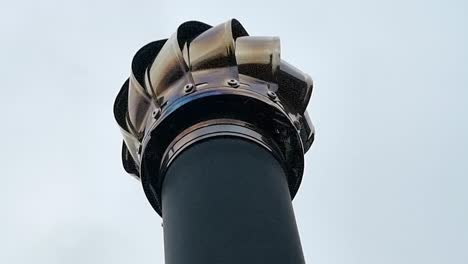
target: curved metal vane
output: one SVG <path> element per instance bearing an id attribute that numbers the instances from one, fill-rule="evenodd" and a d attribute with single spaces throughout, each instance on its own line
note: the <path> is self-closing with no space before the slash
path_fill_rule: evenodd
<path id="1" fill-rule="evenodd" d="M 184 142 L 192 142 L 191 133 L 195 130 L 198 140 L 213 136 L 243 136 L 252 139 L 272 151 L 282 163 L 287 171 L 291 197 L 294 197 L 301 182 L 304 164 L 303 155 L 310 147 L 314 139 L 314 129 L 306 110 L 312 91 L 312 81 L 309 76 L 281 59 L 279 38 L 249 36 L 247 32 L 237 20 L 233 19 L 215 27 L 199 22 L 192 21 L 182 24 L 170 38 L 153 42 L 140 49 L 136 54 L 132 62 L 132 72 L 117 96 L 114 107 L 114 113 L 124 138 L 122 157 L 125 170 L 141 180 L 146 193 L 154 208 L 161 214 L 160 199 L 160 192 L 165 170 L 169 165 L 179 145 L 180 135 L 185 135 Z"/>

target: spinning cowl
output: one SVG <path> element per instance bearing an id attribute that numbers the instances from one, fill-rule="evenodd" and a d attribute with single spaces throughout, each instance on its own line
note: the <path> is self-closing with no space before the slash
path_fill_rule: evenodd
<path id="1" fill-rule="evenodd" d="M 287 172 L 288 184 L 292 199 L 300 186 L 304 165 L 303 155 L 310 147 L 314 139 L 314 129 L 306 110 L 312 91 L 312 80 L 308 75 L 290 65 L 280 58 L 280 42 L 278 37 L 261 37 L 249 36 L 247 32 L 237 20 L 234 19 L 214 27 L 200 22 L 192 21 L 182 24 L 170 38 L 156 41 L 148 44 L 139 50 L 133 58 L 130 76 L 121 89 L 115 101 L 114 113 L 124 138 L 122 153 L 123 164 L 126 171 L 141 180 L 147 197 L 157 212 L 161 214 L 161 188 L 166 170 L 177 155 L 191 144 L 214 137 L 239 137 L 254 141 L 275 155 Z"/>

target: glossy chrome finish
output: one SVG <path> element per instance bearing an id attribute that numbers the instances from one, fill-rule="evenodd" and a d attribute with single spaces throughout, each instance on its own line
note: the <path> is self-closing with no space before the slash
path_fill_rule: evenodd
<path id="1" fill-rule="evenodd" d="M 157 212 L 161 214 L 160 196 L 164 172 L 176 153 L 182 150 L 181 143 L 188 144 L 195 142 L 191 137 L 202 139 L 211 136 L 220 136 L 227 135 L 247 138 L 260 144 L 271 151 L 280 159 L 287 172 L 291 198 L 295 195 L 301 182 L 304 164 L 303 155 L 310 147 L 314 138 L 314 129 L 306 110 L 312 91 L 312 80 L 308 75 L 281 60 L 279 37 L 251 37 L 238 21 L 234 19 L 215 27 L 194 21 L 183 23 L 169 39 L 150 43 L 137 52 L 132 62 L 132 71 L 117 97 L 114 107 L 114 113 L 124 138 L 122 153 L 123 164 L 126 171 L 141 180 L 149 200 Z"/>

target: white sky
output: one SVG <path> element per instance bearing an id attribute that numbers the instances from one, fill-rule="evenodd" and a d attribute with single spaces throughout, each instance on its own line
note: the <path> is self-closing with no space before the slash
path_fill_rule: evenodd
<path id="1" fill-rule="evenodd" d="M 77 263 L 163 263 L 161 220 L 148 204 L 139 183 L 124 173 L 120 158 L 121 136 L 113 118 L 112 109 L 114 98 L 128 74 L 133 53 L 150 41 L 167 37 L 184 21 L 195 19 L 214 25 L 237 17 L 251 35 L 281 36 L 283 58 L 311 75 L 316 85 L 309 109 L 317 129 L 316 142 L 306 157 L 307 165 L 303 183 L 294 203 L 297 219 L 307 263 L 324 264 L 411 264 L 468 263 L 468 89 L 468 3 L 462 0 L 432 1 L 401 0 L 383 1 L 185 1 L 53 1 L 0 1 L 0 68 L 2 84 L 0 98 L 2 149 L 0 159 L 3 178 L 0 187 L 0 263 L 72 264 Z"/>

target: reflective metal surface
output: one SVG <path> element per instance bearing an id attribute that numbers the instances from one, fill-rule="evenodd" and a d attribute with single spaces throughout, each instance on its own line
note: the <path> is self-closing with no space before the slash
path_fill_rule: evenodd
<path id="1" fill-rule="evenodd" d="M 281 59 L 279 37 L 251 37 L 237 20 L 231 20 L 215 27 L 194 21 L 183 23 L 169 39 L 152 42 L 138 51 L 132 62 L 132 71 L 117 97 L 114 107 L 114 114 L 123 134 L 124 142 L 122 153 L 123 164 L 127 172 L 142 180 L 145 191 L 153 207 L 161 214 L 160 195 L 165 167 L 167 167 L 171 149 L 181 144 L 176 142 L 187 129 L 209 123 L 211 128 L 197 129 L 208 133 L 213 129 L 218 129 L 219 135 L 223 135 L 222 129 L 238 135 L 252 136 L 251 131 L 262 136 L 256 136 L 281 159 L 287 173 L 291 197 L 294 197 L 301 182 L 304 164 L 303 155 L 310 147 L 314 138 L 314 129 L 306 110 L 312 91 L 312 81 L 309 76 Z M 244 125 L 248 130 L 236 129 Z M 213 120 L 222 120 L 222 125 Z"/>

